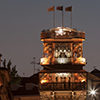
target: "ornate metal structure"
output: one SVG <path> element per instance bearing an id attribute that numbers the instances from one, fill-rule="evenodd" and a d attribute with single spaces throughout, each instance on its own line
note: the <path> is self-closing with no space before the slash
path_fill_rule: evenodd
<path id="1" fill-rule="evenodd" d="M 86 63 L 86 59 L 84 58 L 83 57 L 83 42 L 85 39 L 85 32 L 79 31 L 76 30 L 76 29 L 60 27 L 56 27 L 58 28 L 55 28 L 47 30 L 43 30 L 41 33 L 41 39 L 43 42 L 44 49 L 43 50 L 43 57 L 40 62 L 41 64 L 44 68 L 39 74 L 40 83 L 39 84 L 40 96 L 41 100 L 85 100 L 87 93 L 87 73 L 84 69 L 83 71 L 83 65 L 84 67 Z"/>

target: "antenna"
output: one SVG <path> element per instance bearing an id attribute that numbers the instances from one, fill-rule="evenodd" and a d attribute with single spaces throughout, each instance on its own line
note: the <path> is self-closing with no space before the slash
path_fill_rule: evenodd
<path id="1" fill-rule="evenodd" d="M 23 76 L 25 77 L 25 72 L 23 72 Z"/>
<path id="2" fill-rule="evenodd" d="M 96 69 L 96 66 L 95 66 L 92 68 Z"/>
<path id="3" fill-rule="evenodd" d="M 35 70 L 35 64 L 38 64 L 39 66 L 40 63 L 35 62 L 36 57 L 33 57 L 33 61 L 30 63 L 33 64 L 33 71 L 34 75 L 35 73 L 36 68 Z"/>

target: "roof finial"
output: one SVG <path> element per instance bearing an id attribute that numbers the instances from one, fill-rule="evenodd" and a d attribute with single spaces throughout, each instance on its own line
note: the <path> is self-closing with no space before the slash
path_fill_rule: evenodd
<path id="1" fill-rule="evenodd" d="M 96 66 L 95 66 L 92 68 L 96 69 Z"/>

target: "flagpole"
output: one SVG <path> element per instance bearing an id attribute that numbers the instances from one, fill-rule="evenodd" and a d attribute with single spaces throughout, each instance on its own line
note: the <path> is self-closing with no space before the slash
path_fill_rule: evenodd
<path id="1" fill-rule="evenodd" d="M 71 29 L 72 27 L 72 10 L 71 12 Z"/>
<path id="2" fill-rule="evenodd" d="M 72 29 L 72 6 L 69 7 L 67 7 L 66 6 L 65 11 L 70 11 L 71 12 L 71 16 L 70 21 L 71 19 L 70 26 Z"/>
<path id="3" fill-rule="evenodd" d="M 63 17 L 63 6 L 58 6 L 57 9 L 58 10 L 62 11 L 62 28 L 64 26 L 63 19 L 64 15 Z"/>
<path id="4" fill-rule="evenodd" d="M 55 28 L 55 6 L 51 6 L 53 7 L 50 7 L 46 10 L 50 12 L 51 11 L 53 11 L 53 28 Z"/>
<path id="5" fill-rule="evenodd" d="M 63 20 L 65 19 L 63 17 L 65 17 L 63 16 L 63 8 L 62 8 L 62 28 L 64 26 Z M 63 6 L 62 6 L 63 7 Z"/>
<path id="6" fill-rule="evenodd" d="M 55 28 L 55 10 L 54 8 L 53 17 L 53 28 Z M 55 6 L 54 7 L 55 9 Z"/>

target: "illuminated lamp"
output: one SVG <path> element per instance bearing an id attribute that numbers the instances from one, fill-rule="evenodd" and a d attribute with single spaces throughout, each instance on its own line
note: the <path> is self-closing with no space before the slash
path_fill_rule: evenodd
<path id="1" fill-rule="evenodd" d="M 62 50 L 59 51 L 62 52 Z"/>
<path id="2" fill-rule="evenodd" d="M 86 64 L 86 59 L 81 57 L 80 57 L 76 59 L 78 60 L 77 61 L 82 64 Z"/>
<path id="3" fill-rule="evenodd" d="M 56 77 L 67 77 L 72 75 L 69 73 L 56 73 Z"/>
<path id="4" fill-rule="evenodd" d="M 91 90 L 91 94 L 94 95 L 96 94 L 95 90 Z"/>
<path id="5" fill-rule="evenodd" d="M 99 89 L 93 89 L 95 88 L 91 89 L 90 88 L 89 95 L 96 96 L 97 93 L 98 95 L 97 90 Z"/>
<path id="6" fill-rule="evenodd" d="M 70 50 L 68 50 L 67 55 L 67 57 L 71 57 L 72 54 Z"/>
<path id="7" fill-rule="evenodd" d="M 57 62 L 61 64 L 64 64 L 68 62 L 68 59 L 66 58 L 57 58 Z"/>
<path id="8" fill-rule="evenodd" d="M 57 36 L 60 35 L 62 36 L 66 34 L 66 32 L 64 32 L 64 29 L 60 28 L 56 31 L 55 31 Z"/>
<path id="9" fill-rule="evenodd" d="M 66 50 L 63 51 L 66 52 Z"/>
<path id="10" fill-rule="evenodd" d="M 85 79 L 82 79 L 81 82 L 85 82 Z"/>
<path id="11" fill-rule="evenodd" d="M 48 80 L 41 80 L 41 84 L 48 82 Z"/>
<path id="12" fill-rule="evenodd" d="M 41 64 L 47 64 L 48 58 L 41 58 L 40 60 Z"/>

